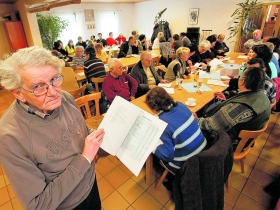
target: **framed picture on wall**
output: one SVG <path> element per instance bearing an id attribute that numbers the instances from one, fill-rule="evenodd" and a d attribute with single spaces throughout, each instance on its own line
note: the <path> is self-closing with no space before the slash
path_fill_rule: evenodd
<path id="1" fill-rule="evenodd" d="M 85 20 L 85 22 L 90 22 L 95 20 L 94 15 L 94 10 L 92 9 L 88 9 L 90 10 L 84 10 Z"/>
<path id="2" fill-rule="evenodd" d="M 198 24 L 199 9 L 197 8 L 191 8 L 189 12 L 189 24 L 193 25 Z"/>

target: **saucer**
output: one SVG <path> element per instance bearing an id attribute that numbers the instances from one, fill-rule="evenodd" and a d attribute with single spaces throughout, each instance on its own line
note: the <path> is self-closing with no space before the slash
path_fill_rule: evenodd
<path id="1" fill-rule="evenodd" d="M 194 103 L 190 105 L 187 100 L 185 103 L 187 106 L 193 107 L 197 105 L 198 104 Z"/>

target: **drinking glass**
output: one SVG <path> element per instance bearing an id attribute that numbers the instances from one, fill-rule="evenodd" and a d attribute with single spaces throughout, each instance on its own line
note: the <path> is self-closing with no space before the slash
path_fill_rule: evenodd
<path id="1" fill-rule="evenodd" d="M 181 78 L 180 77 L 179 82 L 178 86 L 179 84 L 178 89 L 181 90 L 182 88 L 183 79 Z"/>
<path id="2" fill-rule="evenodd" d="M 202 85 L 202 79 L 198 79 L 197 82 L 197 92 L 201 92 L 200 88 Z"/>

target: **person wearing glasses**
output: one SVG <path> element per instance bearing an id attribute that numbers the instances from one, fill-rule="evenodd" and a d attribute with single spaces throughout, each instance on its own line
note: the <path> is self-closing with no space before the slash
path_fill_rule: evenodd
<path id="1" fill-rule="evenodd" d="M 144 51 L 140 56 L 140 60 L 132 69 L 130 75 L 134 78 L 135 78 L 138 83 L 138 88 L 136 94 L 136 98 L 141 96 L 145 94 L 151 89 L 155 87 L 160 83 L 168 83 L 168 81 L 159 76 L 154 67 L 151 53 L 148 51 Z"/>
<path id="2" fill-rule="evenodd" d="M 201 62 L 200 63 L 203 68 L 206 68 L 207 67 L 207 63 L 211 61 L 214 58 L 210 51 L 211 43 L 207 40 L 203 40 L 198 46 L 198 50 L 200 57 Z"/>
<path id="3" fill-rule="evenodd" d="M 102 88 L 102 89 L 110 105 L 115 97 L 116 96 L 120 96 L 125 99 L 129 101 L 131 101 L 135 99 L 135 94 L 137 90 L 138 84 L 136 80 L 132 77 L 124 72 L 123 73 L 123 69 L 124 69 L 120 60 L 116 58 L 111 58 L 108 64 L 109 72 L 103 83 Z"/>
<path id="4" fill-rule="evenodd" d="M 21 49 L 5 60 L 0 63 L 0 69 L 1 85 L 8 90 L 15 96 L 15 100 L 0 120 L 0 161 L 15 193 L 24 209 L 102 209 L 95 174 L 95 167 L 94 158 L 103 139 L 104 129 L 90 130 L 86 125 L 83 117 L 78 109 L 72 96 L 66 92 L 61 90 L 62 78 L 59 59 L 52 55 L 50 51 L 37 46 Z"/>

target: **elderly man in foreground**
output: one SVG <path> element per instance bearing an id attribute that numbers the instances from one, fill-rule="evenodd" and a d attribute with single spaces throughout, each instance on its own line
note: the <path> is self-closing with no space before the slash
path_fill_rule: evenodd
<path id="1" fill-rule="evenodd" d="M 135 78 L 138 83 L 138 89 L 136 94 L 136 98 L 141 96 L 145 94 L 151 89 L 155 87 L 160 83 L 168 83 L 168 81 L 159 76 L 155 69 L 153 65 L 152 66 L 153 61 L 151 53 L 148 51 L 144 51 L 140 56 L 140 61 L 133 67 L 131 72 L 130 75 L 134 78 Z"/>
<path id="2" fill-rule="evenodd" d="M 137 90 L 138 84 L 136 80 L 129 75 L 123 72 L 123 67 L 121 61 L 115 58 L 111 58 L 108 64 L 109 69 L 109 73 L 105 79 L 102 86 L 102 89 L 110 105 L 115 97 L 116 96 L 120 96 L 125 99 L 129 101 L 134 100 L 135 98 L 135 94 Z"/>
<path id="3" fill-rule="evenodd" d="M 251 48 L 255 45 L 262 44 L 262 38 L 261 40 L 262 35 L 262 31 L 258 29 L 254 31 L 253 34 L 253 39 L 250 39 L 248 40 L 244 43 L 245 53 L 248 53 Z"/>
<path id="4" fill-rule="evenodd" d="M 239 140 L 238 135 L 241 130 L 257 130 L 262 128 L 268 120 L 271 113 L 270 104 L 269 100 L 263 91 L 265 79 L 265 72 L 261 68 L 257 67 L 251 67 L 246 70 L 240 77 L 238 82 L 239 92 L 237 95 L 230 98 L 222 102 L 214 108 L 207 112 L 206 113 L 206 118 L 198 118 L 198 122 L 202 130 L 215 130 L 217 131 L 221 129 L 225 130 L 230 136 L 232 141 Z"/>
<path id="5" fill-rule="evenodd" d="M 95 164 L 93 160 L 103 139 L 104 133 L 103 129 L 90 132 L 72 96 L 60 89 L 64 77 L 60 74 L 59 60 L 51 55 L 50 51 L 40 47 L 30 47 L 18 51 L 0 64 L 1 85 L 12 92 L 16 99 L 0 120 L 0 161 L 16 195 L 24 209 L 96 209 L 100 210 L 101 206 L 95 174 Z"/>

